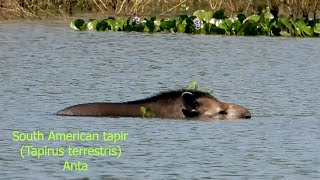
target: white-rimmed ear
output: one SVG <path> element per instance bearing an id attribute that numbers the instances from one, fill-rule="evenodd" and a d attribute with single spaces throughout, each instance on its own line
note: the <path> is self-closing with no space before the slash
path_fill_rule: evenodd
<path id="1" fill-rule="evenodd" d="M 196 110 L 198 108 L 199 104 L 196 100 L 195 96 L 190 92 L 183 92 L 181 96 L 182 97 L 184 106 L 189 110 Z"/>
<path id="2" fill-rule="evenodd" d="M 186 109 L 182 109 L 183 114 L 187 117 L 195 117 L 199 115 L 199 111 L 198 110 L 199 104 L 196 100 L 195 96 L 190 92 L 186 91 L 188 92 L 183 92 L 181 96 L 183 101 L 183 103 Z"/>

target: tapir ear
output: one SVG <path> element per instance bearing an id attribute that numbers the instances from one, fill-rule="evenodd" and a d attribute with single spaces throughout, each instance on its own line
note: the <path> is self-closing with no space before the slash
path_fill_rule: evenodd
<path id="1" fill-rule="evenodd" d="M 192 93 L 188 92 L 182 92 L 184 93 L 180 96 L 182 97 L 184 106 L 189 110 L 195 110 L 199 107 L 199 103 L 197 102 L 195 97 Z"/>
<path id="2" fill-rule="evenodd" d="M 189 92 L 185 92 L 181 95 L 183 102 L 183 103 L 186 109 L 182 109 L 183 113 L 186 117 L 195 117 L 199 115 L 199 111 L 198 110 L 199 104 L 196 100 L 195 96 L 191 93 Z"/>

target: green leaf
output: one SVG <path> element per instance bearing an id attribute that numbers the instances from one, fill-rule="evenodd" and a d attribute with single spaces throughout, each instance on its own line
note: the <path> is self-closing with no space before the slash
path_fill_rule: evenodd
<path id="1" fill-rule="evenodd" d="M 305 33 L 309 36 L 313 36 L 313 29 L 309 26 L 305 26 L 303 30 L 304 30 Z"/>
<path id="2" fill-rule="evenodd" d="M 109 24 L 111 28 L 109 28 L 113 31 L 121 31 L 123 30 L 123 26 L 125 22 L 125 20 L 117 19 L 108 19 L 108 24 Z"/>
<path id="3" fill-rule="evenodd" d="M 292 24 L 290 20 L 289 19 L 289 18 L 282 16 L 280 18 L 279 16 L 279 21 L 284 25 L 286 25 L 284 26 L 290 30 L 292 29 Z"/>
<path id="4" fill-rule="evenodd" d="M 154 22 L 155 26 L 160 26 L 161 25 L 161 21 L 159 20 L 155 20 Z"/>
<path id="5" fill-rule="evenodd" d="M 181 22 L 188 18 L 188 15 L 180 15 L 179 18 L 180 23 Z"/>
<path id="6" fill-rule="evenodd" d="M 217 11 L 213 14 L 213 18 L 218 19 L 225 19 L 224 11 L 225 10 L 221 9 Z"/>
<path id="7" fill-rule="evenodd" d="M 195 80 L 192 80 L 189 84 L 187 88 L 188 89 L 194 89 L 198 90 L 199 88 Z"/>
<path id="8" fill-rule="evenodd" d="M 152 17 L 151 16 L 150 21 L 155 21 L 157 19 L 155 15 L 154 17 Z"/>
<path id="9" fill-rule="evenodd" d="M 225 21 L 226 25 L 230 28 L 233 26 L 233 22 L 229 19 L 226 18 Z"/>
<path id="10" fill-rule="evenodd" d="M 284 31 L 280 31 L 280 35 L 286 37 L 290 37 L 291 36 L 288 32 Z"/>
<path id="11" fill-rule="evenodd" d="M 297 25 L 297 23 L 296 25 L 293 21 L 294 31 L 294 36 L 302 36 L 302 33 L 301 35 L 302 31 L 300 29 Z"/>
<path id="12" fill-rule="evenodd" d="M 143 119 L 144 118 L 151 118 L 153 115 L 151 107 L 146 107 L 148 108 L 142 107 L 140 107 L 140 110 L 142 114 Z"/>
<path id="13" fill-rule="evenodd" d="M 70 27 L 75 30 L 79 30 L 75 25 L 74 21 L 73 21 L 71 22 L 70 23 Z"/>
<path id="14" fill-rule="evenodd" d="M 226 33 L 225 29 L 220 28 L 215 26 L 212 27 L 212 31 L 214 34 L 218 34 L 222 35 L 226 34 Z"/>
<path id="15" fill-rule="evenodd" d="M 146 26 L 149 30 L 149 32 L 154 32 L 155 28 L 156 28 L 154 22 L 155 21 L 147 20 L 146 21 Z"/>
<path id="16" fill-rule="evenodd" d="M 126 19 L 122 18 L 117 18 L 116 21 L 117 26 L 119 26 L 119 30 L 120 28 L 123 32 L 125 24 L 126 23 Z"/>
<path id="17" fill-rule="evenodd" d="M 234 29 L 236 34 L 237 34 L 241 27 L 241 22 L 239 20 L 235 20 L 234 23 Z"/>
<path id="18" fill-rule="evenodd" d="M 228 29 L 228 27 L 225 21 L 226 20 L 220 20 L 220 22 L 218 26 L 220 28 L 225 30 L 226 32 Z"/>
<path id="19" fill-rule="evenodd" d="M 198 18 L 203 21 L 209 22 L 213 16 L 213 12 L 212 11 L 198 10 L 194 12 L 193 15 L 194 16 Z M 183 19 L 183 20 L 187 18 L 187 17 Z M 181 15 L 180 18 L 181 20 Z"/>
<path id="20" fill-rule="evenodd" d="M 96 31 L 97 29 L 96 30 L 97 25 L 99 22 L 95 19 L 90 19 L 87 25 L 87 27 L 89 30 Z"/>
<path id="21" fill-rule="evenodd" d="M 313 30 L 314 30 L 314 33 L 316 33 L 320 34 L 320 23 L 316 23 Z"/>
<path id="22" fill-rule="evenodd" d="M 180 33 L 184 33 L 186 29 L 186 24 L 179 23 L 177 26 L 177 31 Z"/>
<path id="23" fill-rule="evenodd" d="M 301 20 L 297 20 L 295 23 L 298 27 L 301 31 L 305 25 L 306 26 L 304 21 L 300 19 Z"/>
<path id="24" fill-rule="evenodd" d="M 268 25 L 268 24 L 261 22 L 260 24 L 259 22 L 261 29 L 261 30 L 264 34 L 269 35 L 271 30 Z"/>
<path id="25" fill-rule="evenodd" d="M 97 24 L 96 28 L 98 32 L 99 31 L 104 31 L 109 30 L 110 27 L 107 21 L 109 20 L 105 19 L 101 21 Z"/>
<path id="26" fill-rule="evenodd" d="M 313 34 L 313 32 L 310 26 L 307 26 L 304 21 L 300 19 L 301 20 L 297 20 L 295 23 L 301 32 L 305 32 L 303 33 L 308 36 L 312 36 Z"/>
<path id="27" fill-rule="evenodd" d="M 258 15 L 252 15 L 246 18 L 248 20 L 253 20 L 254 22 L 258 22 L 260 20 L 260 16 Z"/>
<path id="28" fill-rule="evenodd" d="M 110 30 L 113 31 L 117 31 L 118 30 L 116 26 L 116 22 L 115 19 L 107 19 L 107 22 L 110 27 Z"/>
<path id="29" fill-rule="evenodd" d="M 171 31 L 169 30 L 174 29 L 176 28 L 176 20 L 173 18 L 169 18 L 165 20 L 163 20 L 161 21 L 160 26 L 163 30 Z"/>
<path id="30" fill-rule="evenodd" d="M 272 26 L 271 28 L 271 32 L 272 34 L 270 35 L 279 36 L 281 35 L 280 32 L 285 30 L 281 30 L 281 28 L 276 27 L 278 26 Z M 289 35 L 291 34 L 287 32 Z M 269 35 L 268 33 L 267 35 Z"/>
<path id="31" fill-rule="evenodd" d="M 129 32 L 131 32 L 133 30 L 132 21 L 131 17 L 129 17 L 126 21 L 123 27 L 123 30 Z"/>
<path id="32" fill-rule="evenodd" d="M 204 21 L 208 22 L 212 19 L 213 15 L 213 11 L 207 11 L 205 15 Z"/>
<path id="33" fill-rule="evenodd" d="M 189 16 L 186 20 L 187 25 L 193 25 L 193 20 L 197 17 L 195 16 Z"/>
<path id="34" fill-rule="evenodd" d="M 204 20 L 206 15 L 206 11 L 202 10 L 198 10 L 194 12 L 193 15 L 194 16 L 195 16 L 201 20 Z"/>
<path id="35" fill-rule="evenodd" d="M 207 23 L 205 25 L 204 23 L 204 28 L 206 33 L 208 34 L 212 34 L 212 30 L 213 24 Z"/>
<path id="36" fill-rule="evenodd" d="M 242 24 L 243 22 L 246 18 L 246 17 L 243 13 L 239 13 L 237 16 L 238 19 Z"/>
<path id="37" fill-rule="evenodd" d="M 237 34 L 238 35 L 246 35 L 250 34 L 249 29 L 250 25 L 251 25 L 250 21 L 244 21 L 244 22 L 241 26 Z"/>
<path id="38" fill-rule="evenodd" d="M 75 20 L 70 23 L 70 27 L 75 30 L 83 31 L 87 30 L 87 26 L 84 20 L 82 19 L 77 19 Z"/>
<path id="39" fill-rule="evenodd" d="M 268 10 L 263 13 L 263 17 L 265 22 L 270 22 L 273 18 L 274 20 L 274 16 L 271 12 L 270 14 L 270 9 Z"/>
<path id="40" fill-rule="evenodd" d="M 146 25 L 142 24 L 136 24 L 135 26 L 134 24 L 134 29 L 132 30 L 139 32 L 144 32 Z"/>

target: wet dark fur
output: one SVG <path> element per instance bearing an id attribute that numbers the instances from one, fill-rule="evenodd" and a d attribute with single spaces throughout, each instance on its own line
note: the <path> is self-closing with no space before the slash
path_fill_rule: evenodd
<path id="1" fill-rule="evenodd" d="M 198 90 L 188 89 L 180 89 L 178 90 L 173 90 L 169 91 L 161 92 L 155 95 L 144 99 L 132 101 L 125 102 L 125 103 L 130 104 L 136 104 L 145 103 L 156 102 L 160 101 L 161 102 L 166 102 L 172 100 L 176 100 L 174 99 L 180 98 L 183 92 L 191 92 L 196 98 L 201 97 L 209 97 L 215 99 L 217 99 L 210 94 L 211 93 L 203 92 Z"/>

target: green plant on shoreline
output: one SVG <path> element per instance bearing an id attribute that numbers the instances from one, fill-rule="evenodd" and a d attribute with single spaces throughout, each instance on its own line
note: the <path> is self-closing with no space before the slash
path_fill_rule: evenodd
<path id="1" fill-rule="evenodd" d="M 247 16 L 239 12 L 235 17 L 226 17 L 223 10 L 219 10 L 215 12 L 211 11 L 199 10 L 195 11 L 192 16 L 184 15 L 180 15 L 179 18 L 165 18 L 159 19 L 156 17 L 140 19 L 137 15 L 133 18 L 115 18 L 111 17 L 99 21 L 95 19 L 90 19 L 88 23 L 81 19 L 76 19 L 70 23 L 70 27 L 76 30 L 84 31 L 88 29 L 94 31 L 125 31 L 129 32 L 133 31 L 138 32 L 147 32 L 151 33 L 158 32 L 184 33 L 197 34 L 210 34 L 229 35 L 252 36 L 256 35 L 273 36 L 311 37 L 319 37 L 320 33 L 320 19 L 295 19 L 283 15 L 277 16 L 273 15 L 268 7 L 259 12 L 260 13 Z"/>

